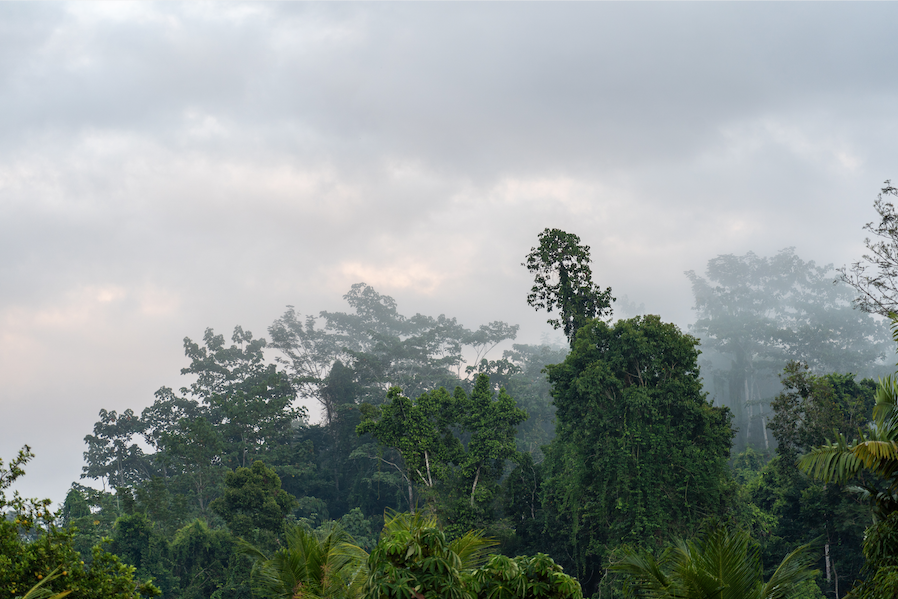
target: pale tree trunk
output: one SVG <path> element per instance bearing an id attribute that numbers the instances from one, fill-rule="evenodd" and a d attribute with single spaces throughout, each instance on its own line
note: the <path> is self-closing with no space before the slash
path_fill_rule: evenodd
<path id="1" fill-rule="evenodd" d="M 471 507 L 474 507 L 474 496 L 478 482 L 481 469 L 482 468 L 478 467 L 472 487 L 472 490 L 470 499 L 470 503 Z"/>

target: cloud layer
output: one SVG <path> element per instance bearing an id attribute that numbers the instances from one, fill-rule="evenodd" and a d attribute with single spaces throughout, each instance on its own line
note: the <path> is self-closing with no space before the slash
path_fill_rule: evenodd
<path id="1" fill-rule="evenodd" d="M 207 325 L 226 333 L 237 323 L 259 335 L 290 303 L 303 313 L 343 309 L 340 298 L 353 282 L 364 281 L 399 300 L 401 312 L 454 315 L 470 327 L 499 318 L 522 325 L 521 341 L 535 342 L 550 329 L 523 301 L 530 283 L 520 262 L 545 226 L 575 231 L 594 251 L 596 280 L 685 328 L 691 320 L 691 295 L 683 270 L 703 270 L 706 260 L 723 253 L 770 255 L 792 245 L 802 258 L 840 265 L 858 258 L 879 183 L 895 175 L 898 83 L 887 75 L 898 58 L 898 43 L 891 31 L 898 8 L 890 4 L 365 4 L 79 3 L 0 5 L 0 397 L 0 453 L 7 458 L 26 441 L 38 455 L 23 491 L 60 498 L 80 472 L 82 443 L 100 408 L 140 410 L 161 385 L 179 386 L 183 336 L 199 338 Z"/>

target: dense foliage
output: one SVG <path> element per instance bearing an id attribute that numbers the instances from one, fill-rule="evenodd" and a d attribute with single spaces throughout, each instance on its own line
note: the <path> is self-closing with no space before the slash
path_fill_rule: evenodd
<path id="1" fill-rule="evenodd" d="M 586 588 L 595 588 L 612 550 L 622 543 L 664 543 L 672 534 L 685 535 L 708 515 L 721 514 L 727 509 L 727 464 L 732 436 L 727 409 L 709 405 L 702 390 L 697 363 L 697 340 L 680 332 L 675 325 L 662 323 L 658 317 L 651 316 L 619 321 L 613 327 L 597 320 L 581 329 L 567 360 L 548 369 L 557 411 L 557 436 L 549 452 L 543 486 L 543 501 L 551 528 L 560 533 L 557 541 Z"/>
<path id="2" fill-rule="evenodd" d="M 0 458 L 0 508 L 7 517 L 0 519 L 0 594 L 5 597 L 20 597 L 30 593 L 32 597 L 45 593 L 77 599 L 133 599 L 137 597 L 151 597 L 160 593 L 150 582 L 140 582 L 134 578 L 135 567 L 123 562 L 102 544 L 94 545 L 88 555 L 81 555 L 74 547 L 75 530 L 60 527 L 57 514 L 50 509 L 50 500 L 23 499 L 17 492 L 7 498 L 6 491 L 20 477 L 24 475 L 24 467 L 33 455 L 26 445 L 6 467 Z"/>
<path id="3" fill-rule="evenodd" d="M 344 297 L 351 311 L 302 315 L 291 307 L 268 328 L 270 342 L 236 326 L 229 340 L 208 328 L 200 342 L 184 339 L 188 383 L 178 390 L 162 386 L 146 409 L 102 410 L 87 443 L 83 478 L 97 481 L 102 490 L 74 483 L 58 515 L 46 503 L 0 497 L 9 517 L 0 522 L 0 588 L 9 595 L 51 596 L 71 589 L 70 597 L 134 597 L 159 593 L 166 599 L 452 597 L 476 599 L 644 596 L 715 596 L 800 597 L 843 596 L 851 585 L 865 599 L 898 586 L 898 521 L 892 434 L 896 385 L 856 378 L 882 369 L 885 352 L 881 322 L 851 308 L 848 292 L 828 279 L 832 267 L 818 267 L 786 250 L 772 258 L 721 256 L 709 262 L 705 278 L 691 274 L 698 318 L 689 336 L 656 315 L 611 321 L 611 289 L 593 283 L 589 249 L 576 235 L 547 228 L 524 262 L 535 281 L 527 302 L 557 315 L 548 322 L 563 330 L 571 347 L 512 345 L 518 327 L 497 320 L 470 330 L 451 317 L 402 316 L 394 299 L 359 282 Z M 0 473 L 0 492 L 20 476 L 27 452 Z M 817 481 L 798 468 L 799 457 L 810 452 L 812 462 Z M 322 422 L 311 424 L 302 402 L 320 405 Z M 831 482 L 851 479 L 863 490 L 856 495 Z M 699 336 L 706 354 L 699 372 Z"/>

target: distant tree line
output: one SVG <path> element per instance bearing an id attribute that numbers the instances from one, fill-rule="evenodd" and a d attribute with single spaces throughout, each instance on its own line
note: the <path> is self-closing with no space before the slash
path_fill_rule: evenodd
<path id="1" fill-rule="evenodd" d="M 344 297 L 351 310 L 304 316 L 291 307 L 269 327 L 267 340 L 236 326 L 229 340 L 209 328 L 200 342 L 184 339 L 188 384 L 176 390 L 164 386 L 142 412 L 102 410 L 87 443 L 83 478 L 97 481 L 103 490 L 73 483 L 59 514 L 43 504 L 1 494 L 22 473 L 28 450 L 0 471 L 0 499 L 9 516 L 0 527 L 0 539 L 12 563 L 0 561 L 0 590 L 10 597 L 150 597 L 180 598 L 281 597 L 460 597 L 703 596 L 701 588 L 732 588 L 733 597 L 841 597 L 853 586 L 866 598 L 891 580 L 895 552 L 869 540 L 890 538 L 895 492 L 893 395 L 865 376 L 884 370 L 892 343 L 884 322 L 852 307 L 853 291 L 832 284 L 831 269 L 802 261 L 789 249 L 769 258 L 723 255 L 710 261 L 704 278 L 689 271 L 696 302 L 695 337 L 653 315 L 612 320 L 613 296 L 592 281 L 590 249 L 574 234 L 546 228 L 523 263 L 535 277 L 527 301 L 566 335 L 568 347 L 513 345 L 496 358 L 493 351 L 514 341 L 518 327 L 497 321 L 469 330 L 453 318 L 400 315 L 396 301 L 359 282 Z M 317 402 L 322 422 L 312 423 L 298 398 Z M 713 556 L 733 565 L 725 572 L 701 565 Z M 849 493 L 832 481 L 859 483 L 860 494 Z M 861 449 L 876 439 L 878 463 Z M 108 582 L 88 592 L 91 575 Z"/>

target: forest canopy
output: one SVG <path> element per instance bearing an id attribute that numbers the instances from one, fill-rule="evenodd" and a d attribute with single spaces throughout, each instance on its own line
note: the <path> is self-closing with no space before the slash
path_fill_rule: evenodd
<path id="1" fill-rule="evenodd" d="M 47 578 L 32 596 L 117 597 L 116 593 L 160 594 L 165 598 L 320 597 L 542 597 L 622 596 L 659 585 L 688 594 L 682 573 L 713 552 L 730 551 L 750 580 L 745 592 L 763 593 L 785 580 L 802 597 L 838 596 L 865 575 L 863 554 L 890 563 L 865 542 L 866 522 L 892 514 L 876 481 L 861 480 L 873 505 L 808 476 L 798 466 L 799 455 L 825 448 L 835 432 L 843 449 L 853 447 L 847 436 L 871 424 L 883 430 L 882 385 L 856 377 L 882 371 L 894 344 L 881 320 L 852 307 L 852 291 L 832 284 L 834 268 L 803 261 L 789 248 L 772 257 L 722 255 L 709 261 L 704 277 L 690 272 L 697 320 L 688 334 L 655 314 L 613 320 L 611 291 L 593 283 L 590 250 L 575 234 L 546 228 L 523 264 L 536 279 L 527 302 L 554 315 L 548 322 L 565 333 L 569 346 L 514 344 L 519 327 L 498 320 L 469 329 L 450 316 L 403 315 L 394 299 L 358 282 L 343 296 L 350 310 L 303 315 L 291 306 L 269 326 L 267 340 L 236 325 L 229 338 L 206 328 L 201 341 L 184 338 L 186 386 L 160 388 L 146 409 L 103 410 L 86 442 L 82 478 L 99 482 L 101 490 L 73 482 L 62 509 L 54 515 L 44 503 L 4 498 L 6 543 L 18 561 L 13 569 L 0 567 L 0 585 L 12 594 L 24 589 L 30 571 Z M 22 474 L 28 448 L 0 476 L 4 488 Z M 108 575 L 112 581 L 101 594 L 87 595 L 82 580 Z M 320 406 L 321 420 L 313 423 L 302 401 Z M 46 546 L 38 563 L 29 555 Z"/>

